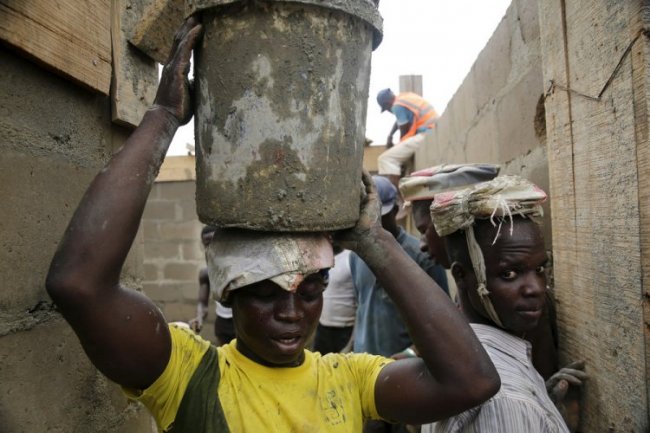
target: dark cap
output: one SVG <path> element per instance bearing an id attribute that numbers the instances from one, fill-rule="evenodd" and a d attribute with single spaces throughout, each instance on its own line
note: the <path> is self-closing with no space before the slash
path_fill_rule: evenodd
<path id="1" fill-rule="evenodd" d="M 392 104 L 395 97 L 394 93 L 393 93 L 389 87 L 378 92 L 377 97 L 377 102 L 381 108 L 381 112 L 388 110 Z"/>
<path id="2" fill-rule="evenodd" d="M 376 175 L 372 177 L 374 182 L 375 183 L 379 199 L 381 203 L 381 215 L 383 216 L 389 213 L 393 209 L 396 204 L 397 200 L 397 188 L 385 177 Z"/>

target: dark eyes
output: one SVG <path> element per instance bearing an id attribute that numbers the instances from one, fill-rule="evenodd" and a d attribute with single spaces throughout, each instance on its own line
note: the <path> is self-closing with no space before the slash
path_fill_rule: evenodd
<path id="1" fill-rule="evenodd" d="M 507 281 L 511 281 L 516 279 L 519 276 L 520 272 L 519 270 L 505 270 L 500 273 L 500 278 L 501 278 Z M 546 271 L 546 264 L 545 264 L 535 268 L 535 272 L 540 275 L 545 275 Z"/>
<path id="2" fill-rule="evenodd" d="M 300 297 L 306 301 L 313 301 L 318 299 L 322 294 L 326 286 L 322 280 L 318 278 L 313 279 L 309 278 L 302 283 L 297 292 Z"/>
<path id="3" fill-rule="evenodd" d="M 257 284 L 250 287 L 242 288 L 240 293 L 243 295 L 258 299 L 267 301 L 272 300 L 277 297 L 288 296 L 287 292 L 279 287 L 272 284 Z M 310 302 L 318 299 L 322 294 L 326 286 L 322 277 L 318 276 L 314 277 L 308 277 L 299 287 L 296 293 L 301 299 Z"/>
<path id="4" fill-rule="evenodd" d="M 257 287 L 253 290 L 248 290 L 244 289 L 243 292 L 247 295 L 255 298 L 266 299 L 273 297 L 277 293 L 277 289 L 273 287 L 267 287 L 261 286 L 263 287 Z"/>

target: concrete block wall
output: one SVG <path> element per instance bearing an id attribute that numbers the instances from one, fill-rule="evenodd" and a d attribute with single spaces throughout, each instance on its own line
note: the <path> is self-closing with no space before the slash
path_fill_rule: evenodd
<path id="1" fill-rule="evenodd" d="M 88 433 L 99 432 L 142 433 L 152 431 L 151 419 L 139 405 L 128 402 L 116 385 L 108 381 L 90 364 L 73 331 L 57 312 L 45 291 L 44 282 L 51 258 L 70 218 L 86 187 L 112 154 L 124 141 L 129 132 L 111 124 L 110 98 L 82 88 L 45 70 L 4 47 L 0 47 L 0 189 L 2 200 L 0 207 L 0 433 L 29 433 L 52 432 Z M 124 284 L 139 288 L 142 272 L 142 243 L 138 239 L 123 270 Z"/>
<path id="2" fill-rule="evenodd" d="M 200 233 L 203 226 L 196 215 L 194 157 L 167 157 L 147 202 L 142 221 L 142 230 L 144 238 L 144 276 L 143 285 L 145 293 L 160 307 L 168 321 L 187 321 L 196 316 L 199 270 L 206 265 L 203 247 L 200 241 Z M 214 303 L 211 298 L 208 317 L 201 334 L 206 338 L 214 341 L 213 327 L 215 315 Z"/>
<path id="3" fill-rule="evenodd" d="M 544 90 L 542 72 L 537 3 L 523 0 L 514 0 L 505 15 L 439 119 L 437 127 L 428 136 L 428 140 L 416 153 L 414 162 L 416 170 L 443 163 L 485 162 L 502 164 L 502 174 L 516 174 L 530 179 L 548 192 L 549 185 L 545 141 L 546 143 L 543 97 Z M 545 231 L 548 247 L 551 248 L 550 210 L 548 204 L 545 208 Z"/>

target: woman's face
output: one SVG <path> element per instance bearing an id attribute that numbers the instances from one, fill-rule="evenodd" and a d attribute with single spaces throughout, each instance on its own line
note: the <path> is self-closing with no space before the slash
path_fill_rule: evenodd
<path id="1" fill-rule="evenodd" d="M 263 365 L 275 367 L 288 367 L 300 365 L 304 359 L 304 348 L 315 331 L 319 321 L 323 301 L 322 294 L 326 286 L 322 274 L 316 273 L 308 276 L 299 286 L 295 292 L 286 291 L 272 281 L 267 280 L 244 287 L 232 292 L 233 317 L 237 339 L 237 347 L 240 352 L 250 359 Z"/>
<path id="2" fill-rule="evenodd" d="M 546 302 L 546 273 L 547 257 L 541 232 L 538 226 L 530 220 L 515 219 L 512 236 L 507 229 L 503 229 L 497 241 L 492 244 L 497 228 L 483 226 L 483 230 L 477 235 L 483 253 L 486 271 L 486 283 L 491 301 L 505 330 L 520 336 L 536 327 L 543 314 Z M 478 314 L 485 318 L 486 323 L 491 323 L 481 303 L 476 290 L 476 280 L 472 272 L 468 270 L 468 292 L 471 305 Z"/>

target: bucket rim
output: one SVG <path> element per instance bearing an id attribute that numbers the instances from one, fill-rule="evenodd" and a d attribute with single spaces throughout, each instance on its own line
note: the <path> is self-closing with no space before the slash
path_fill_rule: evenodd
<path id="1" fill-rule="evenodd" d="M 326 8 L 335 9 L 356 17 L 371 25 L 373 29 L 373 51 L 379 46 L 383 38 L 383 20 L 377 8 L 372 1 L 368 0 L 266 0 L 262 0 L 265 2 L 274 2 L 297 3 L 306 4 Z M 246 1 L 247 0 L 186 0 L 185 13 L 186 17 L 198 12 L 215 7 Z"/>

